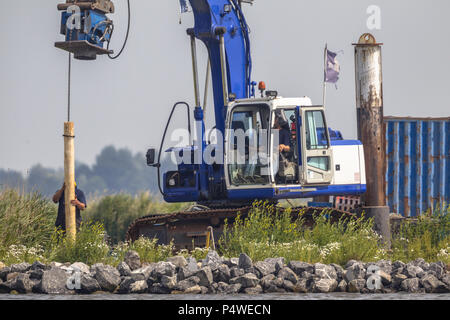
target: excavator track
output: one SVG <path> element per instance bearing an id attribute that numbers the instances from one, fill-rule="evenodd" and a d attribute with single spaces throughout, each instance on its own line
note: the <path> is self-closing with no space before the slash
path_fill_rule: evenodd
<path id="1" fill-rule="evenodd" d="M 226 208 L 192 211 L 184 211 L 167 214 L 156 214 L 150 215 L 137 219 L 129 226 L 126 237 L 128 241 L 132 242 L 143 236 L 149 238 L 158 238 L 158 244 L 168 245 L 172 240 L 176 250 L 185 249 L 191 249 L 194 247 L 205 247 L 208 227 L 213 227 L 213 236 L 216 244 L 222 234 L 227 219 L 228 225 L 232 225 L 239 214 L 244 219 L 253 207 L 249 206 L 244 206 L 239 208 Z M 305 226 L 312 226 L 314 223 L 313 215 L 321 212 L 325 210 L 332 222 L 336 222 L 342 217 L 353 218 L 357 217 L 352 213 L 333 208 L 303 207 L 291 208 L 291 213 L 294 219 L 301 211 Z M 277 207 L 277 210 L 286 210 L 286 208 Z"/>

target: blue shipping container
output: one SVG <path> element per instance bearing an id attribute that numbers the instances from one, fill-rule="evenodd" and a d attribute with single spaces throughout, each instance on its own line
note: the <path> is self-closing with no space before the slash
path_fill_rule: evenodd
<path id="1" fill-rule="evenodd" d="M 450 204 L 450 118 L 407 118 L 385 117 L 386 151 L 387 155 L 386 164 L 386 188 L 387 204 L 393 212 L 406 216 L 416 216 L 439 205 Z"/>

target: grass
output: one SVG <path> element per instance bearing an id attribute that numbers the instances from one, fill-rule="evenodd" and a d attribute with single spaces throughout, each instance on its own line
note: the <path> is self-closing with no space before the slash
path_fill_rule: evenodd
<path id="1" fill-rule="evenodd" d="M 41 256 L 45 247 L 50 243 L 52 235 L 54 231 L 54 223 L 56 219 L 57 207 L 52 203 L 44 198 L 38 193 L 25 193 L 17 189 L 6 189 L 0 191 L 0 260 L 13 261 L 28 260 L 32 260 Z"/>
<path id="2" fill-rule="evenodd" d="M 443 204 L 435 209 L 419 216 L 417 220 L 406 221 L 400 227 L 398 232 L 393 236 L 392 243 L 392 258 L 397 260 L 408 261 L 414 260 L 418 258 L 422 258 L 428 261 L 440 260 L 450 265 L 450 205 Z"/>
<path id="3" fill-rule="evenodd" d="M 391 250 L 386 251 L 380 243 L 380 238 L 372 229 L 373 221 L 362 218 L 344 219 L 332 224 L 327 218 L 327 211 L 314 215 L 315 226 L 308 228 L 303 227 L 304 217 L 302 212 L 293 218 L 289 209 L 283 212 L 271 205 L 256 201 L 246 218 L 238 216 L 233 226 L 226 225 L 223 235 L 218 243 L 219 253 L 228 257 L 236 257 L 241 253 L 247 253 L 255 262 L 270 257 L 284 257 L 287 261 L 296 260 L 313 263 L 318 262 L 344 264 L 351 259 L 368 262 L 383 259 L 398 260 L 408 262 L 420 257 L 429 262 L 442 261 L 450 264 L 450 206 L 443 206 L 422 216 L 416 221 L 406 221 L 393 237 Z M 121 194 L 96 200 L 90 208 L 91 212 L 85 216 L 75 242 L 63 237 L 60 231 L 55 230 L 56 206 L 49 200 L 36 193 L 26 194 L 17 190 L 6 189 L 0 192 L 0 261 L 7 265 L 23 262 L 32 263 L 37 260 L 44 262 L 83 262 L 89 265 L 99 262 L 116 266 L 121 261 L 128 250 L 138 251 L 142 262 L 153 262 L 162 261 L 173 255 L 193 256 L 198 260 L 206 257 L 207 249 L 195 248 L 189 252 L 185 250 L 175 253 L 173 244 L 159 246 L 156 239 L 141 238 L 131 244 L 120 241 L 121 235 L 135 217 L 153 213 L 170 212 L 170 210 L 179 210 L 179 206 L 161 204 L 148 194 L 142 194 L 136 197 Z M 107 235 L 118 241 L 117 243 L 108 240 Z"/>
<path id="4" fill-rule="evenodd" d="M 130 224 L 136 219 L 151 214 L 163 214 L 178 211 L 184 208 L 187 204 L 168 204 L 163 202 L 152 195 L 148 192 L 143 192 L 136 196 L 125 194 L 119 194 L 107 196 L 95 199 L 88 204 L 87 210 L 82 213 L 84 221 L 93 221 L 102 223 L 112 243 L 116 244 L 125 240 L 126 233 Z"/>
<path id="5" fill-rule="evenodd" d="M 297 217 L 292 218 L 290 210 L 281 212 L 272 206 L 261 202 L 256 202 L 246 218 L 242 219 L 239 215 L 233 226 L 225 226 L 224 233 L 219 242 L 222 254 L 230 257 L 237 256 L 242 252 L 247 254 L 255 261 L 260 261 L 270 257 L 284 257 L 287 261 L 296 260 L 313 263 L 317 262 L 345 264 L 349 259 L 368 260 L 378 259 L 385 253 L 379 243 L 379 237 L 372 229 L 373 220 L 357 219 L 342 219 L 336 223 L 332 223 L 326 217 L 327 212 L 323 212 L 314 216 L 315 225 L 311 228 L 303 227 L 304 219 L 301 212 Z"/>

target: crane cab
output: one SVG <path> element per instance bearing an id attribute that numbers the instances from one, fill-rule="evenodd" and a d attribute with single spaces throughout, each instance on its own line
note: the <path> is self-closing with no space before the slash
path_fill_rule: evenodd
<path id="1" fill-rule="evenodd" d="M 259 99 L 248 99 L 236 100 L 228 106 L 224 144 L 225 180 L 229 199 L 258 198 L 301 198 L 318 195 L 347 194 L 364 193 L 365 183 L 363 149 L 359 141 L 343 140 L 339 134 L 335 137 L 330 137 L 330 130 L 327 125 L 323 106 L 313 106 L 309 97 L 297 98 L 268 97 Z"/>

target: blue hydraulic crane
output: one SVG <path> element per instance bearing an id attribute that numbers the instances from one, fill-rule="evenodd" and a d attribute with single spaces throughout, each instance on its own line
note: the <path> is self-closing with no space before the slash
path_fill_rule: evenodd
<path id="1" fill-rule="evenodd" d="M 173 114 L 178 107 L 188 107 L 188 131 L 191 132 L 190 108 L 187 103 L 181 102 L 174 105 L 168 121 L 158 153 L 154 148 L 147 152 L 147 164 L 158 168 L 158 182 L 160 190 L 167 202 L 196 202 L 201 210 L 196 216 L 198 221 L 205 219 L 207 225 L 214 225 L 219 231 L 222 225 L 220 219 L 230 215 L 230 211 L 219 211 L 233 207 L 232 216 L 256 199 L 267 200 L 275 202 L 281 199 L 306 198 L 335 195 L 358 195 L 366 192 L 363 149 L 361 142 L 354 140 L 343 140 L 340 133 L 328 128 L 323 107 L 314 105 L 309 97 L 289 98 L 280 97 L 276 91 L 265 91 L 265 85 L 261 82 L 259 86 L 261 97 L 255 95 L 256 82 L 252 82 L 252 65 L 249 29 L 242 8 L 242 3 L 253 3 L 253 0 L 189 0 L 195 20 L 195 26 L 186 31 L 191 41 L 195 104 L 193 112 L 198 139 L 187 146 L 169 148 L 166 152 L 175 154 L 179 160 L 176 170 L 164 172 L 161 182 L 161 160 L 165 138 Z M 114 12 L 114 5 L 108 0 L 77 1 L 69 0 L 65 3 L 57 6 L 62 12 L 61 32 L 66 36 L 65 41 L 56 43 L 57 47 L 73 53 L 76 59 L 94 60 L 98 55 L 106 54 L 113 58 L 109 45 L 115 24 L 107 16 Z M 214 145 L 209 142 L 205 134 L 204 108 L 201 104 L 197 66 L 196 43 L 199 39 L 207 48 L 211 70 L 214 101 L 215 127 L 218 138 Z M 136 222 L 130 227 L 129 238 L 144 234 L 169 241 L 172 235 L 181 243 L 189 243 L 188 233 L 178 225 L 161 229 L 160 224 L 168 226 L 169 220 L 160 221 L 160 217 L 147 217 Z M 206 229 L 202 223 L 190 223 L 200 231 Z M 208 161 L 204 155 L 207 150 L 212 160 Z"/>

